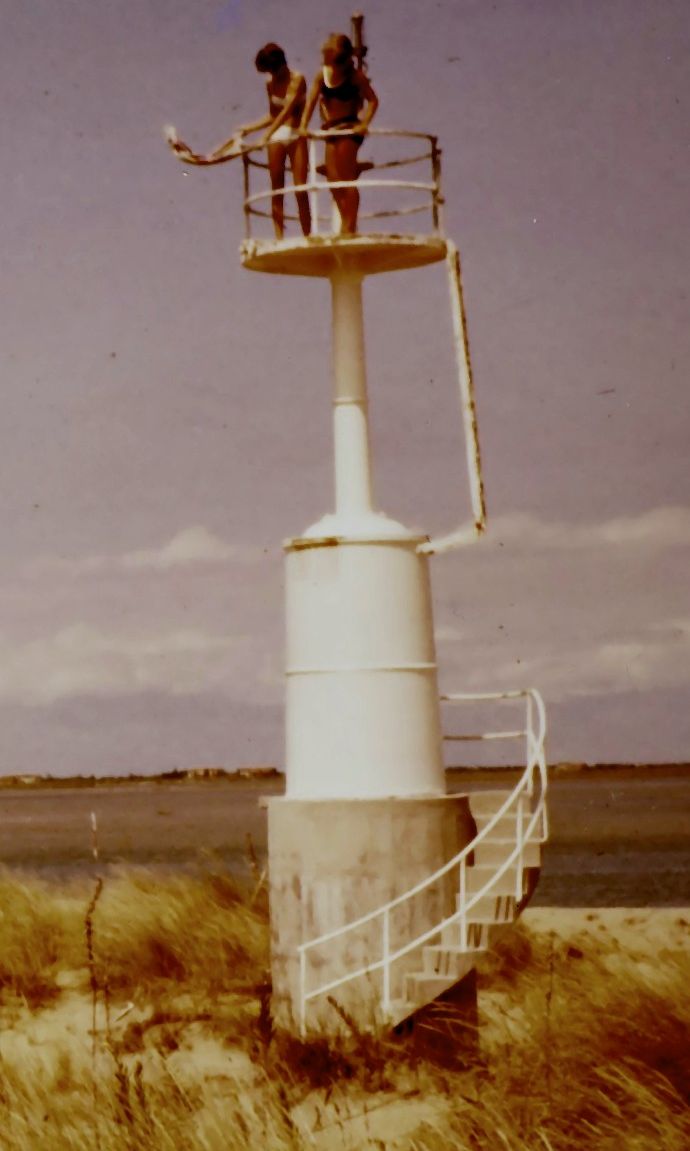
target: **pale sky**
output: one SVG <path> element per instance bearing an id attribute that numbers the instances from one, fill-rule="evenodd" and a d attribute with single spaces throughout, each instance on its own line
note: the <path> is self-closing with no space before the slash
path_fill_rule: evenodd
<path id="1" fill-rule="evenodd" d="M 187 171 L 166 150 L 161 129 L 168 122 L 203 151 L 264 110 L 263 82 L 253 68 L 254 53 L 268 39 L 283 44 L 291 64 L 312 76 L 326 34 L 348 28 L 352 6 L 330 0 L 193 0 L 4 0 L 0 22 L 0 92 L 3 107 L 0 351 L 2 366 L 2 571 L 0 581 L 0 773 L 161 771 L 196 764 L 282 763 L 282 541 L 332 509 L 328 292 L 327 285 L 243 271 L 236 253 L 243 226 L 239 166 Z M 436 132 L 443 147 L 446 230 L 461 248 L 489 516 L 486 540 L 432 562 L 441 686 L 451 691 L 540 686 L 549 708 L 551 760 L 690 760 L 690 497 L 688 371 L 690 360 L 690 14 L 686 0 L 372 0 L 366 7 L 370 76 L 381 100 L 377 126 Z M 433 533 L 447 531 L 469 515 L 443 267 L 372 279 L 365 290 L 377 505 L 405 523 Z"/>

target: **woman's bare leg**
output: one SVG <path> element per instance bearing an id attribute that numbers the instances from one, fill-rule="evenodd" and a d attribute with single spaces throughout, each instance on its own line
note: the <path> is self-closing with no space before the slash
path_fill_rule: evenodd
<path id="1" fill-rule="evenodd" d="M 343 136 L 343 139 L 331 139 L 327 140 L 325 160 L 328 181 L 353 181 L 358 178 L 359 168 L 357 156 L 359 144 L 352 136 Z M 357 217 L 359 205 L 359 192 L 357 188 L 333 189 L 332 194 L 341 215 L 341 234 L 354 234 L 357 229 Z"/>
<path id="2" fill-rule="evenodd" d="M 300 139 L 293 144 L 290 149 L 290 158 L 294 185 L 306 184 L 308 177 L 308 145 L 306 139 Z M 311 232 L 311 213 L 308 193 L 304 192 L 295 193 L 300 222 L 303 234 L 308 237 Z"/>
<path id="3" fill-rule="evenodd" d="M 285 178 L 285 167 L 287 151 L 284 145 L 277 143 L 268 146 L 268 161 L 272 191 L 283 191 Z M 284 234 L 284 199 L 282 195 L 274 195 L 271 202 L 272 216 L 276 238 L 282 239 Z"/>

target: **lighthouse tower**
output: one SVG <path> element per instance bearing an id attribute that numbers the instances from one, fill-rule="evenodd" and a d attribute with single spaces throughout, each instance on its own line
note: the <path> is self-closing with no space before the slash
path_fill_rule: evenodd
<path id="1" fill-rule="evenodd" d="M 447 795 L 429 569 L 430 555 L 483 531 L 484 510 L 457 251 L 441 228 L 440 152 L 435 137 L 405 132 L 372 132 L 367 148 L 375 155 L 358 181 L 363 203 L 356 235 L 340 235 L 330 186 L 317 169 L 323 138 L 315 131 L 310 144 L 312 160 L 307 185 L 285 189 L 289 230 L 291 194 L 296 190 L 309 193 L 314 231 L 310 237 L 262 238 L 272 198 L 261 148 L 244 152 L 246 237 L 240 248 L 245 269 L 289 277 L 316 277 L 329 289 L 332 307 L 331 399 L 333 415 L 334 492 L 322 518 L 286 541 L 286 794 L 267 803 L 274 1016 L 278 1024 L 299 1030 L 340 1027 L 343 1007 L 363 1025 L 398 1022 L 466 977 L 494 927 L 515 918 L 539 863 L 539 843 L 545 838 L 544 779 L 542 705 L 536 693 L 512 693 L 528 705 L 524 730 L 490 734 L 525 738 L 528 764 L 519 792 L 493 792 L 483 807 L 467 795 Z M 464 422 L 473 517 L 471 524 L 435 542 L 378 510 L 373 489 L 362 288 L 368 275 L 398 275 L 435 262 L 447 267 L 456 336 L 461 417 Z M 425 223 L 411 230 L 412 217 Z"/>

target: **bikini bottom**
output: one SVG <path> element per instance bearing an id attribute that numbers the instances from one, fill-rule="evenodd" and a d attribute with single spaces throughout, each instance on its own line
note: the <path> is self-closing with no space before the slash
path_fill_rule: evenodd
<path id="1" fill-rule="evenodd" d="M 332 142 L 336 140 L 340 132 L 346 131 L 355 127 L 359 124 L 359 120 L 355 119 L 345 119 L 347 120 L 326 121 L 322 126 L 322 131 L 329 132 L 334 129 L 333 134 L 327 137 L 327 142 Z M 353 133 L 350 137 L 358 146 L 362 144 L 365 136 Z"/>

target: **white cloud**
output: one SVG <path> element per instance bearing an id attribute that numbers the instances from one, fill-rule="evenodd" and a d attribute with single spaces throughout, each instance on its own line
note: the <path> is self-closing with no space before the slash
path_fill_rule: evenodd
<path id="1" fill-rule="evenodd" d="M 182 530 L 166 543 L 156 548 L 142 549 L 120 554 L 86 556 L 65 558 L 45 557 L 36 564 L 39 572 L 56 571 L 74 576 L 96 574 L 107 572 L 130 572 L 152 570 L 160 571 L 206 564 L 229 563 L 253 563 L 264 555 L 260 548 L 228 543 L 200 524 Z"/>
<path id="2" fill-rule="evenodd" d="M 161 548 L 138 551 L 124 555 L 121 559 L 123 568 L 156 568 L 163 569 L 191 564 L 224 562 L 253 559 L 262 553 L 257 549 L 237 546 L 227 543 L 202 526 L 194 526 L 180 532 Z"/>
<path id="3" fill-rule="evenodd" d="M 690 507 L 670 506 L 653 509 L 640 515 L 582 524 L 570 524 L 562 522 L 545 522 L 526 514 L 519 513 L 494 518 L 489 522 L 486 543 L 515 543 L 521 546 L 570 550 L 609 546 L 624 546 L 645 545 L 656 548 L 690 546 Z"/>
<path id="4" fill-rule="evenodd" d="M 4 702 L 47 704 L 72 696 L 95 696 L 126 695 L 155 689 L 171 694 L 195 694 L 211 690 L 231 693 L 243 658 L 242 652 L 248 641 L 242 636 L 212 635 L 196 629 L 176 629 L 156 634 L 127 635 L 99 630 L 82 624 L 74 624 L 46 637 L 23 643 L 11 643 L 0 637 L 0 699 Z"/>
<path id="5" fill-rule="evenodd" d="M 537 685 L 552 700 L 679 687 L 690 682 L 690 637 L 685 574 L 667 550 L 690 542 L 690 509 L 676 507 L 589 525 L 550 524 L 519 514 L 495 520 L 489 541 L 435 567 L 436 638 L 444 690 L 501 690 Z M 8 581 L 3 590 L 4 638 L 0 635 L 0 701 L 44 704 L 74 696 L 130 695 L 152 689 L 172 695 L 212 692 L 247 701 L 282 695 L 282 614 L 278 556 L 269 560 L 261 549 L 232 545 L 200 525 L 182 530 L 159 548 L 57 561 L 31 578 Z"/>
<path id="6" fill-rule="evenodd" d="M 541 639 L 521 657 L 496 661 L 494 648 L 488 652 L 478 643 L 463 647 L 459 655 L 463 664 L 454 671 L 452 654 L 449 662 L 451 674 L 464 690 L 507 690 L 536 686 L 548 700 L 554 702 L 577 697 L 613 695 L 630 692 L 685 688 L 690 687 L 690 628 L 686 622 L 684 628 L 674 624 L 654 624 L 638 636 L 623 640 L 589 644 L 560 642 L 557 648 Z"/>

